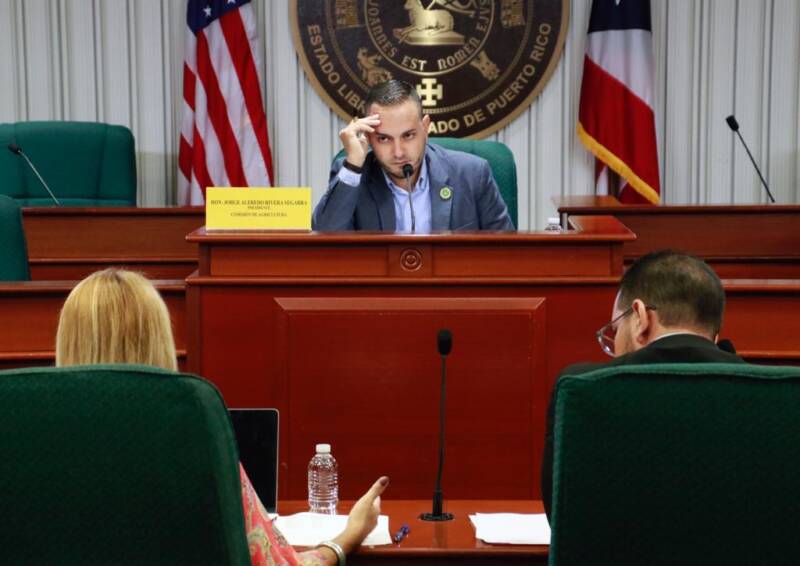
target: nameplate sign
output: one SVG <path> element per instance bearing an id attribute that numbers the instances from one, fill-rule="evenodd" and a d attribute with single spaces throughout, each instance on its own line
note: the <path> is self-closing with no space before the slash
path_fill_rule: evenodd
<path id="1" fill-rule="evenodd" d="M 284 187 L 256 188 L 209 187 L 206 191 L 206 230 L 288 230 L 311 231 L 311 189 L 307 187 L 291 188 Z"/>

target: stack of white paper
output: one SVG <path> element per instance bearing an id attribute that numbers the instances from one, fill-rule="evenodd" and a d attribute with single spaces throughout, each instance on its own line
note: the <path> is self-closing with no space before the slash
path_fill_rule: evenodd
<path id="1" fill-rule="evenodd" d="M 333 539 L 344 530 L 347 520 L 347 515 L 328 515 L 305 512 L 287 516 L 280 516 L 274 521 L 277 528 L 291 545 L 313 547 L 324 541 Z M 388 516 L 380 514 L 376 528 L 366 537 L 362 545 L 369 546 L 386 545 L 391 544 Z"/>
<path id="2" fill-rule="evenodd" d="M 549 545 L 551 533 L 548 521 L 545 514 L 488 513 L 478 513 L 469 516 L 476 529 L 476 538 L 492 544 Z"/>

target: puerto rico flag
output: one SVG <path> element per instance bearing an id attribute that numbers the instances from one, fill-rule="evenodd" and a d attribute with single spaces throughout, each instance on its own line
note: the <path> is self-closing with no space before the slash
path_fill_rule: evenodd
<path id="1" fill-rule="evenodd" d="M 273 177 L 272 161 L 267 130 L 267 124 L 257 65 L 258 50 L 256 20 L 250 0 L 189 0 L 187 10 L 188 29 L 184 65 L 183 98 L 184 111 L 180 138 L 179 161 L 178 203 L 184 205 L 202 205 L 205 200 L 205 189 L 210 186 L 269 186 Z"/>
<path id="2" fill-rule="evenodd" d="M 589 24 L 577 129 L 578 136 L 590 152 L 595 155 L 596 189 L 597 194 L 613 194 L 626 203 L 660 203 L 660 185 L 654 110 L 654 73 L 650 8 L 650 0 L 593 0 Z"/>

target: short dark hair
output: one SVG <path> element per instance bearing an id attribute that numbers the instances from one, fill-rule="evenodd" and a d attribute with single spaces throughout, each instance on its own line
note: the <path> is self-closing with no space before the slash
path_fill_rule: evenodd
<path id="1" fill-rule="evenodd" d="M 621 281 L 617 306 L 621 311 L 630 307 L 634 299 L 640 299 L 648 306 L 656 307 L 656 314 L 661 324 L 667 327 L 684 325 L 706 330 L 713 336 L 718 334 L 721 326 L 725 302 L 725 297 L 721 282 L 716 273 L 702 260 L 694 256 L 670 250 L 664 250 L 646 254 L 633 263 L 626 271 Z"/>
<path id="2" fill-rule="evenodd" d="M 417 105 L 421 118 L 423 114 L 421 101 L 415 87 L 408 83 L 401 80 L 392 79 L 374 86 L 367 94 L 364 107 L 365 112 L 369 112 L 370 105 L 375 104 L 384 107 L 398 105 L 408 100 L 412 100 Z"/>

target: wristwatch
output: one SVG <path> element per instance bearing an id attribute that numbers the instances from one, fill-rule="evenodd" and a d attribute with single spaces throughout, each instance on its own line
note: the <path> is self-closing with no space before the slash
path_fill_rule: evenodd
<path id="1" fill-rule="evenodd" d="M 360 167 L 352 164 L 345 160 L 343 164 L 344 167 L 349 170 L 355 173 L 360 174 L 363 172 L 363 167 Z"/>

